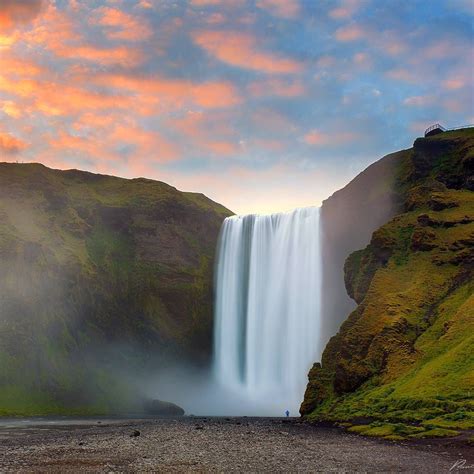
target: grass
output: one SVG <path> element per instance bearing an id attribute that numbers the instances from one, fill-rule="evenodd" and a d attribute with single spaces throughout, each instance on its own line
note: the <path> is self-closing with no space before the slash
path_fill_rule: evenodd
<path id="1" fill-rule="evenodd" d="M 474 281 L 472 263 L 474 259 L 474 224 L 468 221 L 474 217 L 474 193 L 462 188 L 467 158 L 474 148 L 474 132 L 463 132 L 443 135 L 432 142 L 418 141 L 420 147 L 402 158 L 398 168 L 399 190 L 406 198 L 406 212 L 395 217 L 375 232 L 369 245 L 351 255 L 346 264 L 346 282 L 349 290 L 360 304 L 356 311 L 344 322 L 338 334 L 332 339 L 323 356 L 324 366 L 313 375 L 318 379 L 310 382 L 316 393 L 307 393 L 308 399 L 314 400 L 311 411 L 305 405 L 305 416 L 310 420 L 327 420 L 351 423 L 358 419 L 373 419 L 373 424 L 351 427 L 349 431 L 393 439 L 408 437 L 455 436 L 461 430 L 474 429 Z M 431 166 L 416 174 L 417 160 Z M 445 152 L 438 153 L 431 147 L 439 142 Z M 430 246 L 419 246 L 425 237 L 429 236 Z M 429 217 L 425 224 L 417 218 L 422 214 Z M 322 401 L 316 391 L 326 394 Z M 462 186 L 458 190 L 445 185 Z"/>
<path id="2" fill-rule="evenodd" d="M 164 183 L 142 179 L 130 180 L 75 171 L 64 172 L 50 169 L 38 164 L 0 164 L 0 258 L 3 262 L 0 277 L 0 298 L 2 309 L 0 321 L 0 404 L 2 414 L 33 414 L 111 411 L 118 393 L 127 393 L 126 387 L 121 387 L 117 369 L 128 369 L 132 373 L 142 370 L 153 360 L 171 354 L 201 360 L 209 356 L 212 318 L 212 264 L 217 237 L 223 218 L 232 213 L 200 194 L 183 193 Z"/>

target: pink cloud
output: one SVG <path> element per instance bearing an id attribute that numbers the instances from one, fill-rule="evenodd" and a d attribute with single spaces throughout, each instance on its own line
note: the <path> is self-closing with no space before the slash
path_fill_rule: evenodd
<path id="1" fill-rule="evenodd" d="M 464 78 L 449 78 L 451 79 L 444 80 L 442 83 L 443 87 L 449 90 L 456 90 L 462 88 L 466 85 L 466 82 Z"/>
<path id="2" fill-rule="evenodd" d="M 368 33 L 360 26 L 356 24 L 352 24 L 342 27 L 338 28 L 335 33 L 335 36 L 338 41 L 344 42 L 348 42 L 358 40 L 364 38 Z"/>
<path id="3" fill-rule="evenodd" d="M 328 13 L 330 17 L 334 19 L 339 20 L 347 19 L 353 16 L 363 3 L 361 0 L 343 0 L 338 7 L 331 9 Z"/>
<path id="4" fill-rule="evenodd" d="M 309 145 L 323 145 L 329 142 L 329 136 L 328 136 L 317 130 L 311 130 L 311 131 L 307 133 L 304 137 L 304 141 Z"/>
<path id="5" fill-rule="evenodd" d="M 256 37 L 250 34 L 237 32 L 217 31 L 198 31 L 193 34 L 194 42 L 213 56 L 225 63 L 241 68 L 276 74 L 288 74 L 300 72 L 303 68 L 302 64 L 294 60 L 283 58 L 273 53 L 263 52 L 258 49 L 258 42 Z"/>

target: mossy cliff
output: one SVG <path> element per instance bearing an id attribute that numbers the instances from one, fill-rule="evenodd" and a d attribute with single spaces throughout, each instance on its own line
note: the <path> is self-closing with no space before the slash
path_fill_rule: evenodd
<path id="1" fill-rule="evenodd" d="M 398 214 L 375 231 L 368 246 L 349 255 L 344 267 L 347 292 L 358 305 L 327 344 L 320 363 L 315 364 L 309 374 L 309 381 L 301 409 L 302 415 L 310 420 L 354 421 L 367 420 L 360 426 L 353 426 L 353 431 L 395 439 L 408 436 L 418 437 L 456 434 L 457 429 L 474 427 L 474 129 L 465 129 L 416 140 L 412 149 L 399 153 L 394 169 L 394 188 L 402 206 Z"/>
<path id="2" fill-rule="evenodd" d="M 181 192 L 166 184 L 145 179 L 129 180 L 77 171 L 55 171 L 38 164 L 12 164 L 0 163 L 0 414 L 16 414 L 72 412 L 103 412 L 126 409 L 127 396 L 136 397 L 136 390 L 120 373 L 136 374 L 170 359 L 180 358 L 206 362 L 210 354 L 212 331 L 212 281 L 213 259 L 220 225 L 230 211 L 199 194 Z"/>

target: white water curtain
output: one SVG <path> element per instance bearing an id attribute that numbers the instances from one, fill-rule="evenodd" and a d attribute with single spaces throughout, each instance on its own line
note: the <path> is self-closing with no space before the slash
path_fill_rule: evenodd
<path id="1" fill-rule="evenodd" d="M 234 216 L 226 219 L 222 227 L 217 258 L 214 351 L 214 369 L 216 377 L 222 385 L 242 394 L 248 401 L 263 402 L 271 397 L 272 405 L 280 416 L 287 407 L 295 415 L 303 396 L 309 368 L 320 355 L 319 343 L 321 268 L 319 237 L 319 208 L 301 208 L 285 214 Z"/>

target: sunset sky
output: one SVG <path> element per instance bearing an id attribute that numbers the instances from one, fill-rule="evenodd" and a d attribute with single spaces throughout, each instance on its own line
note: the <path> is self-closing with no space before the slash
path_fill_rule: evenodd
<path id="1" fill-rule="evenodd" d="M 469 0 L 384 0 L 180 0 L 55 0 L 0 0 L 0 161 L 40 162 L 53 168 L 75 168 L 127 177 L 143 176 L 167 182 L 181 190 L 202 192 L 237 213 L 277 211 L 318 204 L 380 156 L 410 146 L 426 127 L 437 121 L 448 127 L 474 123 L 473 86 L 473 3 Z"/>

